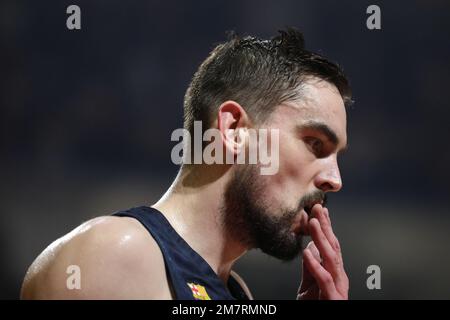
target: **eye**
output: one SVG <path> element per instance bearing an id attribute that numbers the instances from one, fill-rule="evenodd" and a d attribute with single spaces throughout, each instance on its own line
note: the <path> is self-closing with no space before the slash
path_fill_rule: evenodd
<path id="1" fill-rule="evenodd" d="M 310 151 L 314 153 L 317 157 L 322 157 L 323 155 L 324 143 L 320 139 L 313 137 L 305 137 L 304 140 L 310 149 Z"/>

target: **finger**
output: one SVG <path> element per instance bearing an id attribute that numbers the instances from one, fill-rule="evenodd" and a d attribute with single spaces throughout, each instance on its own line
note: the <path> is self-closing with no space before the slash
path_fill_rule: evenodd
<path id="1" fill-rule="evenodd" d="M 322 292 L 325 297 L 331 297 L 337 295 L 337 292 L 332 275 L 315 259 L 309 249 L 305 249 L 303 253 L 303 257 L 305 262 L 306 267 L 307 267 L 311 274 L 315 279 L 319 288 Z"/>
<path id="2" fill-rule="evenodd" d="M 339 253 L 341 252 L 341 248 L 338 240 L 333 231 L 328 209 L 323 207 L 322 214 L 323 219 L 322 228 L 330 243 L 335 250 L 335 251 Z"/>
<path id="3" fill-rule="evenodd" d="M 337 253 L 340 260 L 341 271 L 341 276 L 337 285 L 338 288 L 343 288 L 345 291 L 347 287 L 348 289 L 349 284 L 349 280 L 344 268 L 344 264 L 343 259 L 341 248 L 339 241 L 335 235 L 332 229 L 331 221 L 328 209 L 326 208 L 325 207 L 323 212 L 326 217 L 328 221 L 329 231 L 330 236 L 332 239 L 332 245 Z"/>
<path id="4" fill-rule="evenodd" d="M 332 247 L 336 252 L 338 255 L 339 260 L 340 258 L 340 265 L 343 266 L 343 262 L 340 245 L 338 240 L 333 231 L 332 228 L 331 219 L 330 221 L 329 213 L 327 208 L 322 208 L 322 210 L 316 210 L 315 213 L 315 217 L 319 220 L 321 227 L 322 230 Z"/>
<path id="5" fill-rule="evenodd" d="M 308 269 L 305 262 L 305 260 L 303 257 L 302 262 L 302 274 L 301 278 L 302 278 L 301 284 L 298 292 L 299 294 L 306 291 L 307 290 L 309 290 L 311 286 L 315 283 L 315 280 Z M 320 263 L 321 261 L 320 254 L 313 241 L 310 241 L 306 247 L 310 250 L 314 258 Z"/>
<path id="6" fill-rule="evenodd" d="M 349 281 L 344 269 L 343 259 L 339 242 L 332 229 L 331 221 L 329 215 L 328 208 L 323 208 L 319 205 L 314 208 L 313 216 L 319 220 L 321 229 L 331 246 L 336 252 L 336 259 L 338 263 L 336 263 L 336 272 L 332 272 L 334 271 L 329 269 L 335 279 L 336 287 L 344 291 L 348 289 Z M 327 268 L 328 265 L 324 266 Z"/>
<path id="7" fill-rule="evenodd" d="M 306 248 L 308 248 L 311 252 L 316 260 L 320 263 L 322 262 L 322 260 L 320 256 L 320 253 L 313 241 L 310 241 L 307 246 Z"/>
<path id="8" fill-rule="evenodd" d="M 301 282 L 300 286 L 298 290 L 298 294 L 300 294 L 306 291 L 315 283 L 315 279 L 314 278 L 309 270 L 306 265 L 305 258 L 303 258 L 302 261 L 302 271 Z"/>
<path id="9" fill-rule="evenodd" d="M 312 218 L 309 223 L 310 234 L 314 242 L 318 249 L 323 260 L 323 266 L 332 274 L 334 279 L 339 280 L 343 271 L 341 264 L 341 260 L 339 256 L 332 247 L 327 238 L 323 232 L 320 224 L 317 218 Z"/>

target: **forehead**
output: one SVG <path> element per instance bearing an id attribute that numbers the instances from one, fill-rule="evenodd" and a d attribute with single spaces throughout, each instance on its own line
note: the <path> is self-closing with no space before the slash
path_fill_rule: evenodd
<path id="1" fill-rule="evenodd" d="M 344 145 L 347 141 L 346 130 L 346 109 L 342 98 L 337 88 L 331 83 L 315 78 L 305 82 L 299 90 L 300 99 L 296 100 L 283 102 L 273 113 L 276 121 L 280 121 L 286 125 L 293 126 L 301 125 L 312 121 L 322 123 L 326 125 L 335 132 Z"/>

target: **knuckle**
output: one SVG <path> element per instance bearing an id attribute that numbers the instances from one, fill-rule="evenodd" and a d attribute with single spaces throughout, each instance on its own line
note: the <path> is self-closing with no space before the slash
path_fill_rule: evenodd
<path id="1" fill-rule="evenodd" d="M 323 276 L 323 280 L 324 284 L 329 285 L 330 285 L 334 282 L 332 276 L 330 274 L 326 274 Z"/>
<path id="2" fill-rule="evenodd" d="M 337 252 L 341 252 L 341 247 L 339 241 L 336 239 L 333 244 L 334 248 Z"/>
<path id="3" fill-rule="evenodd" d="M 341 261 L 338 255 L 334 255 L 333 260 L 336 265 L 339 266 L 341 265 Z"/>
<path id="4" fill-rule="evenodd" d="M 313 241 L 311 241 L 307 244 L 306 248 L 313 249 L 311 250 L 317 249 Z"/>
<path id="5" fill-rule="evenodd" d="M 338 263 L 339 263 L 339 256 L 333 251 L 329 252 L 327 252 L 326 256 L 329 261 L 335 264 Z"/>

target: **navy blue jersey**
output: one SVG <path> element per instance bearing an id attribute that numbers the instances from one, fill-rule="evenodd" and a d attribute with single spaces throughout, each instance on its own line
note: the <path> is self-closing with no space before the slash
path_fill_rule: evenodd
<path id="1" fill-rule="evenodd" d="M 248 300 L 247 296 L 238 282 L 230 275 L 227 286 L 223 282 L 212 269 L 208 263 L 195 251 L 189 245 L 172 227 L 169 222 L 161 212 L 151 207 L 142 206 L 118 212 L 112 215 L 132 217 L 136 219 L 147 229 L 158 244 L 164 258 L 166 272 L 171 286 L 176 299 L 189 300 L 214 300 L 218 299 L 223 300 Z"/>

